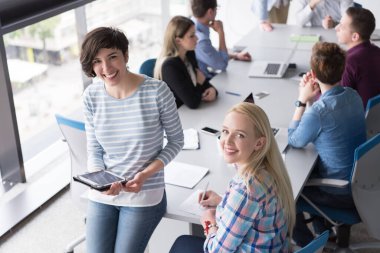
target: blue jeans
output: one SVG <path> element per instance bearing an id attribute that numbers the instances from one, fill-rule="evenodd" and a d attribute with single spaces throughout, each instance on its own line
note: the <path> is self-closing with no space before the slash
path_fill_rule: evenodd
<path id="1" fill-rule="evenodd" d="M 183 235 L 179 237 L 178 237 L 172 246 L 169 253 L 203 253 L 203 245 L 205 241 L 205 238 L 198 237 L 196 236 L 187 235 Z"/>
<path id="2" fill-rule="evenodd" d="M 154 206 L 142 207 L 131 207 L 115 206 L 89 201 L 86 223 L 86 242 L 87 252 L 94 253 L 143 253 L 154 230 L 162 218 L 166 210 L 166 195 L 165 193 L 160 203 Z"/>

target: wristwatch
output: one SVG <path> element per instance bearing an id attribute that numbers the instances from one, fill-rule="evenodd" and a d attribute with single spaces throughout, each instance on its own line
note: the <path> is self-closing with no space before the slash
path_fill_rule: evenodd
<path id="1" fill-rule="evenodd" d="M 298 100 L 295 102 L 295 106 L 298 107 L 306 107 L 306 103 L 302 103 L 302 102 Z"/>

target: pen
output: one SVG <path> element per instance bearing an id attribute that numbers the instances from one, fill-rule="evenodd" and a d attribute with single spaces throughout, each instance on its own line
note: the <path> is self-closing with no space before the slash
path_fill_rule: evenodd
<path id="1" fill-rule="evenodd" d="M 204 198 L 208 189 L 209 183 L 209 181 L 208 181 L 205 187 L 205 189 L 202 194 L 201 199 L 200 201 L 204 200 Z"/>
<path id="2" fill-rule="evenodd" d="M 236 96 L 242 96 L 238 93 L 237 93 L 229 91 L 225 91 L 226 94 L 228 94 Z"/>

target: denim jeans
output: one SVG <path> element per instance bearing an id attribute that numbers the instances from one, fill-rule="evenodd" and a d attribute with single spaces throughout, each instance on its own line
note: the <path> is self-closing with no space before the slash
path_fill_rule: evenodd
<path id="1" fill-rule="evenodd" d="M 205 241 L 205 238 L 198 237 L 196 236 L 187 235 L 183 235 L 179 237 L 178 237 L 172 246 L 169 253 L 203 253 L 203 245 Z"/>
<path id="2" fill-rule="evenodd" d="M 143 253 L 154 230 L 162 218 L 166 210 L 166 195 L 165 193 L 160 203 L 154 206 L 142 207 L 133 207 L 115 206 L 89 201 L 86 223 L 86 242 L 87 252 L 92 253 Z"/>

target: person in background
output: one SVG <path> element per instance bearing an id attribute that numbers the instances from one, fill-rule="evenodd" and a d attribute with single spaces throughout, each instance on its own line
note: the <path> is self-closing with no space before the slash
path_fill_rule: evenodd
<path id="1" fill-rule="evenodd" d="M 264 31 L 270 32 L 274 29 L 271 23 L 277 23 L 286 24 L 288 15 L 289 5 L 289 0 L 253 0 L 251 6 L 251 10 L 253 11 L 254 15 L 258 17 L 259 21 L 260 28 Z"/>
<path id="2" fill-rule="evenodd" d="M 184 104 L 190 108 L 195 109 L 200 105 L 202 101 L 207 102 L 214 101 L 217 97 L 217 90 L 212 86 L 198 67 L 194 50 L 197 43 L 197 37 L 195 34 L 195 26 L 193 21 L 186 17 L 180 16 L 176 16 L 171 19 L 168 25 L 165 33 L 163 47 L 155 65 L 154 74 L 155 77 L 164 81 L 167 83 L 174 94 L 177 106 L 178 108 Z"/>
<path id="3" fill-rule="evenodd" d="M 360 96 L 352 88 L 339 86 L 345 63 L 345 53 L 336 43 L 319 42 L 314 45 L 310 62 L 311 71 L 306 74 L 300 84 L 298 99 L 293 118 L 288 130 L 288 141 L 290 146 L 301 149 L 310 143 L 314 144 L 319 156 L 316 166 L 312 173 L 311 177 L 348 180 L 350 179 L 355 149 L 366 140 L 366 133 L 364 113 Z M 316 204 L 342 208 L 355 208 L 349 186 L 341 189 L 331 188 L 324 188 L 308 186 L 303 189 L 302 194 Z M 315 238 L 306 225 L 303 213 L 298 213 L 293 238 L 298 245 L 303 247 Z M 319 234 L 327 229 L 322 218 L 314 217 L 313 222 L 315 233 Z M 320 95 L 319 100 L 315 99 Z"/>
<path id="4" fill-rule="evenodd" d="M 85 90 L 83 95 L 85 124 L 87 140 L 88 171 L 106 170 L 128 179 L 127 184 L 114 183 L 109 190 L 102 192 L 91 190 L 89 194 L 89 200 L 86 219 L 86 247 L 88 252 L 95 253 L 128 252 L 143 253 L 151 235 L 166 211 L 166 202 L 164 176 L 164 168 L 179 152 L 184 144 L 182 127 L 176 108 L 174 98 L 168 87 L 164 82 L 130 72 L 126 65 L 129 59 L 128 42 L 126 37 L 120 30 L 109 27 L 100 27 L 93 30 L 86 35 L 82 44 L 80 59 L 83 72 L 90 77 L 97 77 L 100 81 L 89 85 Z M 164 131 L 167 137 L 167 144 L 163 147 Z"/>
<path id="5" fill-rule="evenodd" d="M 337 34 L 338 42 L 346 45 L 348 50 L 347 53 L 345 70 L 342 77 L 341 85 L 353 88 L 358 92 L 362 99 L 364 108 L 366 108 L 367 102 L 370 98 L 380 94 L 380 48 L 370 42 L 370 38 L 375 28 L 376 23 L 374 15 L 368 9 L 349 7 L 340 22 L 335 29 Z"/>
<path id="6" fill-rule="evenodd" d="M 217 0 L 191 0 L 191 7 L 194 18 L 193 19 L 196 26 L 196 34 L 198 38 L 198 43 L 195 49 L 197 59 L 200 69 L 209 80 L 220 71 L 226 71 L 229 59 L 232 59 L 246 61 L 251 61 L 251 55 L 247 52 L 229 53 L 226 45 L 224 29 L 222 21 L 215 19 L 217 12 Z M 214 48 L 210 39 L 210 28 L 217 32 L 219 39 L 219 45 L 218 49 Z"/>
<path id="7" fill-rule="evenodd" d="M 296 21 L 298 25 L 305 26 L 310 25 L 308 26 L 319 27 L 321 26 L 325 29 L 330 29 L 335 27 L 347 9 L 348 8 L 353 5 L 353 0 L 293 0 L 292 2 L 296 16 Z"/>
<path id="8" fill-rule="evenodd" d="M 213 191 L 207 191 L 203 199 L 203 193 L 199 197 L 199 204 L 207 208 L 201 217 L 201 223 L 204 228 L 206 239 L 194 236 L 185 235 L 178 237 L 169 253 L 231 252 L 289 252 L 290 240 L 295 220 L 295 205 L 290 180 L 276 142 L 268 119 L 264 111 L 256 105 L 246 102 L 242 102 L 229 110 L 225 117 L 221 133 L 220 145 L 224 159 L 227 163 L 234 164 L 236 168 L 236 174 L 231 180 L 225 193 L 222 197 Z"/>

